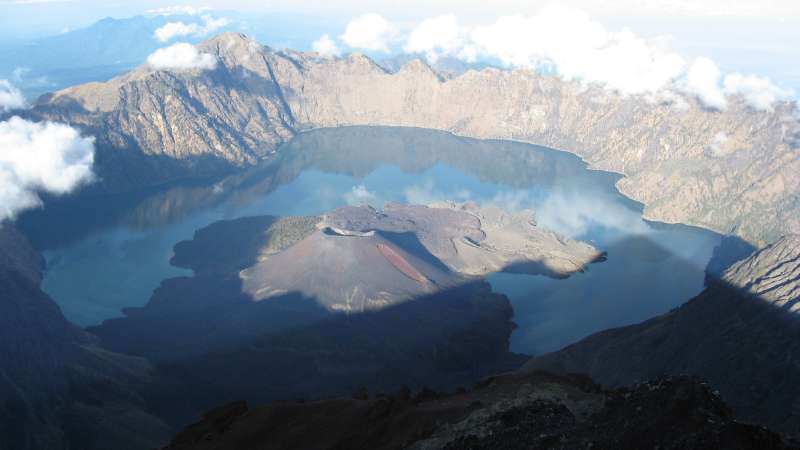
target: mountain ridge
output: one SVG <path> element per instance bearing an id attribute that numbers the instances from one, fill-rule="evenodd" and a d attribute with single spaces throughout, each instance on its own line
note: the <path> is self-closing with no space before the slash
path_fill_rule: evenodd
<path id="1" fill-rule="evenodd" d="M 800 231 L 799 175 L 800 124 L 794 103 L 778 103 L 772 112 L 756 111 L 735 97 L 725 111 L 710 111 L 688 97 L 686 109 L 642 96 L 622 96 L 594 85 L 586 86 L 521 69 L 510 71 L 488 68 L 445 79 L 432 70 L 399 70 L 392 74 L 364 55 L 350 55 L 339 58 L 322 58 L 314 53 L 271 50 L 239 33 L 224 33 L 197 45 L 199 50 L 216 56 L 219 62 L 214 70 L 169 72 L 141 66 L 134 71 L 140 78 L 119 77 L 107 82 L 70 88 L 42 98 L 28 115 L 45 119 L 60 120 L 83 127 L 98 138 L 101 168 L 105 159 L 122 157 L 140 161 L 129 173 L 108 175 L 109 186 L 119 177 L 130 183 L 156 183 L 183 176 L 213 173 L 258 163 L 299 131 L 313 128 L 358 125 L 414 126 L 442 130 L 469 137 L 518 140 L 566 150 L 583 158 L 593 167 L 627 175 L 617 185 L 624 194 L 645 204 L 645 217 L 671 223 L 680 222 L 736 234 L 762 246 L 787 233 Z M 776 217 L 764 224 L 763 217 Z M 152 168 L 152 174 L 138 166 Z"/>

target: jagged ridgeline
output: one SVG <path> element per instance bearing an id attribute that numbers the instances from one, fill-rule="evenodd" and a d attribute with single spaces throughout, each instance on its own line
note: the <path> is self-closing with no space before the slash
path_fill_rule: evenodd
<path id="1" fill-rule="evenodd" d="M 28 115 L 68 122 L 97 137 L 99 170 L 104 181 L 98 188 L 117 190 L 193 175 L 216 173 L 256 163 L 302 129 L 349 125 L 389 125 L 434 128 L 472 137 L 516 139 L 568 150 L 585 158 L 593 167 L 627 174 L 618 184 L 623 193 L 646 204 L 647 218 L 698 225 L 719 231 L 735 233 L 754 243 L 767 243 L 788 232 L 800 232 L 797 191 L 800 184 L 800 131 L 794 103 L 784 102 L 768 112 L 752 110 L 740 99 L 734 99 L 725 111 L 708 110 L 689 98 L 689 107 L 683 109 L 640 96 L 622 96 L 596 86 L 585 86 L 525 70 L 507 71 L 492 69 L 467 72 L 455 78 L 445 78 L 417 59 L 391 74 L 362 54 L 330 59 L 292 51 L 275 51 L 239 34 L 226 32 L 199 45 L 200 50 L 216 56 L 219 62 L 213 70 L 165 71 L 143 66 L 105 83 L 89 83 L 44 96 Z M 728 138 L 722 144 L 715 137 L 721 132 Z"/>

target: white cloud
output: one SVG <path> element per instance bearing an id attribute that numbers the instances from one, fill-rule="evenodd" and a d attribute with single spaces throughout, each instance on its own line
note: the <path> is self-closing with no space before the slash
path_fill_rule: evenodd
<path id="1" fill-rule="evenodd" d="M 21 91 L 11 84 L 8 80 L 0 79 L 0 112 L 5 112 L 13 109 L 17 109 L 25 107 L 25 99 Z"/>
<path id="2" fill-rule="evenodd" d="M 724 131 L 719 131 L 713 136 L 711 141 L 707 147 L 706 152 L 709 156 L 716 157 L 722 157 L 729 153 L 729 149 L 725 145 L 730 139 Z"/>
<path id="3" fill-rule="evenodd" d="M 344 32 L 340 37 L 342 41 L 350 47 L 356 49 L 387 52 L 389 51 L 389 41 L 393 38 L 396 33 L 395 27 L 379 14 L 373 13 L 368 13 L 352 19 L 347 25 Z"/>
<path id="4" fill-rule="evenodd" d="M 637 36 L 628 29 L 618 32 L 610 32 L 583 12 L 564 7 L 550 7 L 533 16 L 505 16 L 490 25 L 475 28 L 471 33 L 472 44 L 479 54 L 498 59 L 508 66 L 535 68 L 540 70 L 557 73 L 566 79 L 601 83 L 612 89 L 628 94 L 651 92 L 661 89 L 682 73 L 685 62 L 679 55 L 666 49 L 660 41 L 648 41 Z"/>
<path id="5" fill-rule="evenodd" d="M 185 36 L 197 33 L 201 27 L 197 24 L 186 24 L 183 22 L 170 22 L 155 30 L 154 37 L 161 42 L 165 42 L 177 36 Z"/>
<path id="6" fill-rule="evenodd" d="M 213 69 L 216 65 L 217 60 L 213 55 L 199 52 L 195 46 L 187 43 L 177 43 L 168 47 L 162 48 L 149 55 L 146 62 L 155 69 L 171 69 L 175 70 L 198 69 Z"/>
<path id="7" fill-rule="evenodd" d="M 319 54 L 324 57 L 332 57 L 337 56 L 341 53 L 335 42 L 330 38 L 328 34 L 323 34 L 320 38 L 312 43 L 312 49 Z"/>
<path id="8" fill-rule="evenodd" d="M 94 156 L 94 139 L 90 137 L 82 137 L 77 130 L 67 125 L 51 122 L 35 123 L 17 117 L 13 117 L 7 121 L 0 122 L 0 221 L 14 217 L 19 211 L 40 205 L 41 201 L 36 192 L 45 191 L 56 194 L 64 194 L 93 178 L 92 167 Z"/>
<path id="9" fill-rule="evenodd" d="M 453 189 L 449 192 L 444 192 L 436 188 L 432 179 L 428 179 L 423 182 L 407 187 L 403 192 L 406 202 L 410 204 L 415 204 L 426 205 L 437 202 L 450 200 L 465 201 L 472 199 L 472 194 L 468 189 L 458 188 Z"/>
<path id="10" fill-rule="evenodd" d="M 429 63 L 435 63 L 441 56 L 458 54 L 465 46 L 464 32 L 455 15 L 449 14 L 424 20 L 412 30 L 403 48 L 406 53 L 424 53 Z"/>
<path id="11" fill-rule="evenodd" d="M 197 7 L 190 5 L 172 5 L 174 6 L 163 7 L 152 9 L 145 11 L 150 14 L 166 16 L 177 15 L 198 15 L 204 12 L 210 11 L 212 8 L 205 6 Z"/>
<path id="12" fill-rule="evenodd" d="M 543 9 L 538 14 L 503 16 L 488 25 L 467 27 L 461 25 L 455 15 L 447 14 L 423 20 L 408 32 L 402 49 L 408 53 L 423 53 L 431 63 L 443 56 L 453 56 L 469 62 L 480 59 L 499 62 L 507 67 L 532 69 L 587 83 L 596 83 L 625 95 L 643 95 L 652 102 L 669 103 L 678 109 L 687 109 L 686 94 L 696 96 L 705 106 L 720 110 L 727 108 L 729 95 L 739 94 L 755 109 L 770 110 L 775 101 L 788 98 L 793 93 L 775 86 L 765 78 L 732 74 L 725 77 L 715 63 L 706 57 L 688 61 L 668 47 L 668 38 L 645 39 L 627 29 L 612 32 L 580 10 L 556 6 Z M 351 47 L 386 51 L 392 38 L 397 35 L 396 28 L 375 13 L 352 19 L 341 39 Z"/>
<path id="13" fill-rule="evenodd" d="M 720 110 L 727 108 L 727 100 L 720 85 L 721 77 L 721 72 L 715 63 L 711 60 L 707 58 L 702 57 L 696 59 L 690 67 L 685 78 L 685 83 L 681 88 L 686 92 L 697 96 L 700 101 L 706 106 Z"/>
<path id="14" fill-rule="evenodd" d="M 782 89 L 772 83 L 769 78 L 750 75 L 746 76 L 738 73 L 734 73 L 726 76 L 724 82 L 724 92 L 729 95 L 741 95 L 749 105 L 756 109 L 766 111 L 772 111 L 774 105 L 777 101 L 789 99 L 793 94 L 792 90 Z"/>
<path id="15" fill-rule="evenodd" d="M 650 232 L 649 227 L 642 220 L 639 214 L 617 202 L 605 198 L 605 194 L 599 193 L 589 195 L 578 190 L 565 189 L 559 188 L 550 193 L 543 203 L 534 209 L 537 224 L 546 229 L 552 230 L 572 238 L 582 238 L 594 227 L 599 226 L 614 230 L 625 230 L 626 234 L 644 234 Z"/>
<path id="16" fill-rule="evenodd" d="M 207 35 L 217 30 L 230 24 L 229 19 L 223 17 L 219 18 L 214 18 L 208 15 L 203 16 L 204 24 L 192 23 L 187 24 L 183 22 L 170 22 L 155 30 L 154 37 L 161 42 L 166 42 L 176 37 L 194 36 L 198 37 Z"/>
<path id="17" fill-rule="evenodd" d="M 374 204 L 377 199 L 376 195 L 368 190 L 364 184 L 360 184 L 356 186 L 353 186 L 350 192 L 344 194 L 344 198 L 347 203 L 351 205 L 372 204 L 375 206 Z"/>

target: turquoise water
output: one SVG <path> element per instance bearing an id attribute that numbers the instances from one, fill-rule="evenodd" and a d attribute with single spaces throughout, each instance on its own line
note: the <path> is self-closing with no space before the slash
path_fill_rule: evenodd
<path id="1" fill-rule="evenodd" d="M 487 277 L 495 290 L 506 294 L 512 302 L 519 328 L 512 336 L 512 350 L 531 354 L 556 349 L 598 330 L 640 321 L 679 305 L 703 289 L 704 268 L 720 236 L 696 228 L 647 223 L 641 219 L 641 206 L 621 196 L 613 186 L 619 176 L 590 170 L 576 156 L 536 146 L 500 141 L 477 141 L 426 130 L 358 127 L 315 131 L 303 134 L 279 150 L 277 158 L 249 171 L 225 179 L 203 180 L 125 196 L 68 199 L 20 220 L 23 227 L 43 249 L 48 264 L 42 288 L 55 299 L 69 319 L 85 327 L 122 314 L 123 308 L 144 305 L 163 279 L 190 274 L 169 264 L 173 244 L 192 237 L 194 231 L 218 220 L 257 215 L 313 215 L 347 204 L 367 203 L 379 207 L 388 201 L 423 203 L 439 200 L 474 201 L 480 204 L 496 204 L 510 210 L 532 209 L 539 225 L 591 243 L 608 253 L 609 259 L 565 280 L 526 275 L 494 274 Z M 64 222 L 64 235 L 37 233 L 43 223 Z M 103 214 L 78 214 L 103 204 Z"/>

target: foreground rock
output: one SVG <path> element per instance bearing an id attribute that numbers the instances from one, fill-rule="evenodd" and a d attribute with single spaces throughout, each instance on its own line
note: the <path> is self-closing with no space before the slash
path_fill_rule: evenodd
<path id="1" fill-rule="evenodd" d="M 786 433 L 800 436 L 800 387 L 796 382 L 800 377 L 800 319 L 797 314 L 800 301 L 800 235 L 790 235 L 738 262 L 725 272 L 721 280 L 711 283 L 706 290 L 683 306 L 667 314 L 636 325 L 600 332 L 562 350 L 533 359 L 525 368 L 532 370 L 543 369 L 563 373 L 585 373 L 604 385 L 617 386 L 666 374 L 689 374 L 701 376 L 717 389 L 739 418 L 765 424 Z"/>
<path id="2" fill-rule="evenodd" d="M 695 379 L 685 377 L 665 378 L 613 391 L 602 390 L 586 379 L 557 377 L 541 373 L 497 376 L 486 380 L 471 390 L 453 394 L 440 394 L 425 390 L 412 397 L 407 390 L 370 400 L 363 398 L 327 400 L 307 403 L 282 403 L 249 409 L 245 402 L 235 402 L 207 413 L 201 421 L 186 428 L 166 449 L 174 450 L 231 449 L 411 449 L 418 450 L 449 449 L 584 449 L 588 448 L 630 450 L 656 449 L 667 450 L 757 449 L 761 450 L 797 448 L 783 441 L 780 436 L 763 428 L 734 422 L 728 407 L 704 384 Z"/>
<path id="3" fill-rule="evenodd" d="M 509 138 L 565 149 L 584 157 L 593 167 L 627 174 L 618 186 L 627 195 L 646 204 L 646 216 L 663 221 L 693 224 L 728 233 L 732 230 L 753 242 L 770 242 L 786 232 L 800 232 L 800 203 L 796 194 L 800 188 L 800 160 L 795 156 L 800 142 L 800 127 L 794 103 L 779 104 L 770 112 L 752 110 L 742 99 L 733 99 L 725 111 L 708 110 L 689 97 L 684 108 L 639 96 L 624 97 L 595 86 L 584 86 L 525 70 L 507 71 L 488 69 L 445 79 L 421 61 L 413 61 L 391 74 L 362 54 L 328 60 L 311 53 L 274 51 L 236 33 L 226 33 L 200 44 L 200 50 L 214 55 L 220 62 L 213 71 L 157 71 L 145 66 L 105 83 L 91 83 L 64 90 L 42 99 L 29 116 L 66 121 L 97 137 L 99 169 L 107 189 L 115 190 L 192 175 L 217 173 L 257 162 L 301 129 L 350 125 L 388 125 L 432 128 L 480 138 Z"/>

